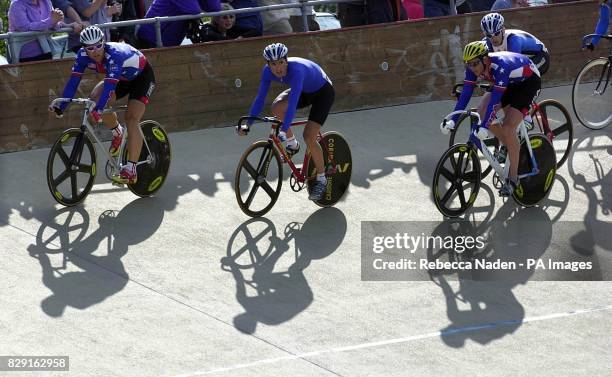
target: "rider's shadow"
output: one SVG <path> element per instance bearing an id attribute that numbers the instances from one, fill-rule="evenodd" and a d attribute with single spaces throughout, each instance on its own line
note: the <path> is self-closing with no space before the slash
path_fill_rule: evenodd
<path id="1" fill-rule="evenodd" d="M 141 198 L 133 201 L 119 212 L 110 210 L 104 212 L 99 218 L 99 228 L 85 237 L 90 222 L 88 213 L 81 207 L 66 208 L 57 212 L 55 216 L 43 222 L 36 238 L 36 243 L 28 247 L 29 254 L 38 260 L 42 269 L 42 281 L 53 293 L 41 301 L 41 308 L 48 316 L 55 317 L 62 316 L 67 307 L 84 310 L 121 291 L 128 284 L 129 276 L 121 260 L 128 250 L 130 245 L 138 244 L 153 235 L 162 222 L 164 210 L 157 202 L 148 198 Z M 51 257 L 54 253 L 60 255 L 62 260 L 61 265 L 55 267 Z M 106 242 L 106 252 L 99 252 L 99 245 Z"/>
<path id="2" fill-rule="evenodd" d="M 234 325 L 239 331 L 250 334 L 255 333 L 258 322 L 269 326 L 278 325 L 293 318 L 308 307 L 314 299 L 313 293 L 303 272 L 313 260 L 322 259 L 332 254 L 340 245 L 346 234 L 347 224 L 344 214 L 336 208 L 323 208 L 314 213 L 302 224 L 292 222 L 285 227 L 283 238 L 278 236 L 274 224 L 266 218 L 251 219 L 244 223 L 234 232 L 229 241 L 226 256 L 221 259 L 221 266 L 223 270 L 231 272 L 236 282 L 236 299 L 244 307 L 244 312 L 234 317 Z"/>
<path id="3" fill-rule="evenodd" d="M 468 338 L 480 344 L 487 344 L 508 334 L 514 333 L 523 323 L 525 310 L 512 291 L 515 286 L 527 283 L 533 274 L 532 270 L 519 269 L 512 271 L 462 271 L 457 274 L 456 288 L 452 287 L 444 274 L 431 274 L 431 278 L 442 290 L 445 296 L 448 316 L 450 324 L 441 330 L 441 338 L 448 345 L 456 348 L 463 347 Z M 498 259 L 506 261 L 523 262 L 527 258 L 539 258 L 550 244 L 552 233 L 552 225 L 545 211 L 539 208 L 515 208 L 512 203 L 506 203 L 491 222 L 477 224 L 461 221 L 458 234 L 482 234 L 488 230 L 485 246 L 480 249 L 474 248 L 462 256 L 450 250 L 437 252 L 428 251 L 428 259 L 471 260 L 478 257 L 494 263 Z M 439 225 L 432 235 L 449 235 L 449 221 Z"/>

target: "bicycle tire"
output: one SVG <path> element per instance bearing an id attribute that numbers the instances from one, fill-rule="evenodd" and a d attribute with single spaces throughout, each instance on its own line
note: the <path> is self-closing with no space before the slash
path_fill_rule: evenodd
<path id="1" fill-rule="evenodd" d="M 350 184 L 352 173 L 352 154 L 349 145 L 346 140 L 339 132 L 333 131 L 323 133 L 320 143 L 323 151 L 324 165 L 328 167 L 327 172 L 331 167 L 336 169 L 330 176 L 326 172 L 327 180 L 327 188 L 324 197 L 320 200 L 313 202 L 321 207 L 329 207 L 334 205 L 342 199 Z M 313 177 L 316 173 L 316 168 L 312 156 L 309 161 L 309 169 L 307 177 Z M 311 179 L 307 181 L 307 191 L 309 195 L 315 180 Z M 330 166 L 330 156 L 335 166 Z"/>
<path id="2" fill-rule="evenodd" d="M 171 145 L 167 134 L 163 128 L 158 122 L 151 120 L 144 120 L 139 125 L 152 155 L 152 162 L 147 164 L 142 164 L 137 167 L 137 174 L 138 178 L 136 183 L 126 185 L 131 192 L 140 197 L 148 197 L 154 195 L 164 184 L 168 173 L 171 162 Z M 139 157 L 139 161 L 147 160 L 149 152 L 143 143 L 142 149 Z M 128 152 L 126 147 L 121 157 L 122 164 L 126 164 L 128 159 Z"/>
<path id="3" fill-rule="evenodd" d="M 556 168 L 556 154 L 553 146 L 548 137 L 543 134 L 531 134 L 529 137 L 534 157 L 538 164 L 539 171 L 537 175 L 521 179 L 519 187 L 511 195 L 517 203 L 525 207 L 530 207 L 535 205 L 545 198 L 551 190 L 555 180 Z M 532 171 L 531 160 L 526 144 L 526 140 L 521 140 L 518 170 L 519 175 Z"/>
<path id="4" fill-rule="evenodd" d="M 279 153 L 270 141 L 261 140 L 254 143 L 244 152 L 240 159 L 235 173 L 234 182 L 234 188 L 237 202 L 241 210 L 247 215 L 253 217 L 258 217 L 262 216 L 272 208 L 278 199 L 282 187 L 283 171 Z M 261 186 L 264 192 L 268 194 L 269 202 L 264 201 L 261 209 L 251 209 L 256 194 Z M 277 172 L 276 183 L 275 189 L 267 183 L 270 165 L 273 160 L 276 162 L 276 168 L 272 173 Z M 262 149 L 260 156 L 255 156 L 256 164 L 255 169 L 249 160 L 251 154 L 255 155 L 258 149 Z M 242 194 L 243 191 L 250 191 L 248 197 L 243 201 Z M 245 178 L 250 181 L 242 180 L 242 171 L 246 172 L 247 176 Z"/>
<path id="5" fill-rule="evenodd" d="M 595 81 L 599 82 L 599 78 L 607 76 L 611 80 L 605 84 L 612 85 L 612 77 L 610 77 L 612 67 L 610 58 L 601 57 L 590 60 L 581 68 L 574 81 L 572 89 L 572 105 L 576 116 L 582 125 L 590 129 L 596 130 L 604 128 L 612 122 L 612 111 L 608 112 L 604 111 L 601 119 L 593 121 L 589 120 L 591 109 L 599 108 L 608 109 L 612 99 L 612 88 L 608 87 L 605 92 L 607 96 L 601 96 L 601 99 L 595 102 L 593 93 L 597 84 L 587 82 L 590 76 L 586 73 L 592 74 Z M 587 93 L 591 93 L 589 98 L 583 98 Z M 596 70 L 601 69 L 601 71 Z"/>
<path id="6" fill-rule="evenodd" d="M 467 114 L 461 114 L 453 130 L 451 130 L 449 138 L 449 148 L 458 143 L 461 144 L 465 143 L 469 138 L 470 132 L 465 130 L 467 126 L 471 131 L 471 125 L 469 120 Z M 485 158 L 481 154 L 480 158 L 481 172 L 481 178 L 485 178 L 492 170 L 492 167 Z M 496 137 L 493 136 L 484 140 L 484 144 L 488 147 L 494 147 L 496 151 L 499 147 L 499 143 Z M 456 140 L 459 138 L 458 133 L 464 136 L 465 140 L 460 141 Z M 471 109 L 472 112 L 476 112 L 478 109 Z M 455 161 L 451 161 L 454 168 Z M 483 166 L 486 166 L 486 168 L 482 169 Z M 461 132 L 458 130 L 461 129 Z"/>
<path id="7" fill-rule="evenodd" d="M 566 142 L 565 139 L 558 139 L 557 145 L 561 146 L 562 153 L 560 158 L 557 158 L 557 170 L 564 164 L 568 157 L 572 147 L 573 141 L 573 125 L 571 116 L 568 111 L 559 101 L 552 99 L 547 99 L 538 103 L 539 112 L 536 115 L 536 107 L 531 109 L 530 114 L 535 125 L 539 128 L 539 132 L 547 136 L 548 137 L 542 120 L 543 116 L 546 116 L 546 121 L 553 135 L 553 140 L 549 139 L 553 144 L 553 148 L 555 145 L 554 139 L 561 135 L 568 138 Z M 563 120 L 557 120 L 556 117 L 550 117 L 551 108 L 557 109 L 565 119 Z"/>
<path id="8" fill-rule="evenodd" d="M 434 171 L 434 176 L 432 186 L 432 193 L 434 202 L 438 210 L 445 216 L 450 218 L 457 217 L 461 215 L 471 208 L 477 197 L 482 179 L 480 162 L 477 149 L 466 144 L 453 144 L 442 156 L 438 162 Z M 468 197 L 465 196 L 463 182 L 474 183 Z M 452 208 L 446 204 L 450 199 L 454 199 L 459 199 L 459 208 Z M 450 188 L 445 188 L 446 184 L 440 179 L 443 178 L 450 184 Z M 454 159 L 455 163 L 449 162 L 451 170 L 446 166 L 447 161 L 453 161 Z M 462 167 L 464 158 L 467 153 L 465 168 Z M 470 171 L 467 170 L 471 161 L 471 167 Z M 460 155 L 455 157 L 456 152 Z M 455 191 L 457 192 L 456 197 L 454 197 Z M 458 189 L 457 185 L 462 188 Z"/>
<path id="9" fill-rule="evenodd" d="M 59 203 L 65 206 L 73 206 L 83 201 L 87 196 L 91 190 L 95 181 L 96 173 L 96 152 L 94 144 L 86 133 L 78 128 L 70 128 L 62 133 L 51 147 L 47 161 L 46 174 L 48 187 L 54 199 Z M 68 165 L 72 153 L 76 153 L 77 166 L 76 169 Z M 56 175 L 55 170 L 59 165 L 55 163 L 58 156 L 64 166 L 58 170 L 62 173 Z M 79 185 L 80 180 L 78 174 L 80 173 L 86 175 L 83 185 Z M 70 180 L 69 188 L 59 187 L 69 178 Z M 69 153 L 66 153 L 64 146 L 68 147 L 71 143 L 73 145 Z M 75 146 L 82 148 L 80 152 L 74 149 Z M 80 136 L 82 139 L 82 146 L 78 145 Z M 82 155 L 86 150 L 89 157 Z M 84 163 L 82 157 L 86 157 Z"/>

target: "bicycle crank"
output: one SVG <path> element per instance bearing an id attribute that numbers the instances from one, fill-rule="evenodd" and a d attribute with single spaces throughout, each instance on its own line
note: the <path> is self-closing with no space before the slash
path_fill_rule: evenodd
<path id="1" fill-rule="evenodd" d="M 305 186 L 305 181 L 299 181 L 292 171 L 292 173 L 289 181 L 291 189 L 295 192 L 298 192 L 302 190 Z"/>

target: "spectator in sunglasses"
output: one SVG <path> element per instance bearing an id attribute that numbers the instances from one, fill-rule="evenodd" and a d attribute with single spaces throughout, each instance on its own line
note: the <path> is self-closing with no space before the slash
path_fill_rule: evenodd
<path id="1" fill-rule="evenodd" d="M 200 20 L 191 25 L 187 37 L 194 43 L 199 43 L 231 39 L 228 35 L 228 31 L 235 25 L 235 15 L 224 15 L 212 17 L 211 21 L 204 23 Z M 234 8 L 230 5 L 226 3 L 221 4 L 222 11 L 233 10 Z"/>

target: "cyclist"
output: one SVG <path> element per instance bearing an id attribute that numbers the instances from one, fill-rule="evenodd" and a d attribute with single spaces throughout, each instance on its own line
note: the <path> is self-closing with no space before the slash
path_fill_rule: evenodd
<path id="1" fill-rule="evenodd" d="M 282 120 L 281 128 L 279 132 L 279 139 L 286 144 L 285 148 L 290 157 L 298 152 L 300 147 L 290 127 L 297 109 L 312 105 L 309 114 L 303 135 L 304 139 L 313 159 L 317 173 L 316 181 L 312 188 L 309 199 L 316 201 L 321 199 L 324 195 L 327 183 L 322 150 L 317 141 L 317 137 L 321 128 L 325 121 L 334 102 L 335 92 L 330 79 L 319 65 L 309 60 L 296 57 L 287 58 L 288 50 L 283 43 L 273 43 L 264 48 L 263 55 L 267 63 L 263 70 L 258 93 L 250 109 L 250 116 L 258 116 L 261 112 L 272 80 L 291 87 L 277 96 L 272 105 L 272 113 L 277 119 Z M 244 129 L 238 129 L 239 134 L 244 135 Z"/>
<path id="2" fill-rule="evenodd" d="M 493 52 L 508 51 L 527 55 L 537 67 L 542 76 L 549 68 L 550 56 L 546 47 L 538 38 L 527 32 L 516 29 L 505 29 L 503 16 L 498 13 L 489 13 L 482 18 L 481 22 L 481 26 L 489 51 Z"/>
<path id="3" fill-rule="evenodd" d="M 524 116 L 528 111 L 531 102 L 541 86 L 540 75 L 536 66 L 527 56 L 511 52 L 489 52 L 486 43 L 482 41 L 475 41 L 466 45 L 463 52 L 463 59 L 466 64 L 466 72 L 463 89 L 454 111 L 465 109 L 472 95 L 477 78 L 490 81 L 494 86 L 490 98 L 485 105 L 486 111 L 480 112 L 481 120 L 479 135 L 485 132 L 482 128 L 488 128 L 507 148 L 511 165 L 508 178 L 500 190 L 500 195 L 509 196 L 519 186 L 518 175 L 519 147 L 517 128 Z M 504 111 L 505 117 L 501 126 L 492 122 L 497 108 L 501 106 Z M 459 115 L 455 115 L 450 122 L 441 124 L 442 131 L 446 132 L 453 127 Z"/>
<path id="4" fill-rule="evenodd" d="M 98 103 L 90 115 L 90 122 L 97 123 L 103 121 L 106 127 L 112 130 L 113 136 L 109 152 L 113 157 L 118 155 L 124 130 L 118 121 L 116 113 L 100 114 L 106 106 L 114 103 L 116 99 L 129 95 L 127 110 L 125 117 L 129 134 L 128 145 L 129 156 L 127 165 L 122 165 L 119 174 L 112 178 L 114 182 L 131 184 L 137 182 L 136 164 L 139 158 L 142 145 L 142 137 L 138 128 L 147 104 L 155 86 L 155 76 L 152 68 L 143 54 L 129 45 L 123 43 L 105 42 L 104 34 L 99 27 L 92 25 L 84 29 L 80 35 L 80 41 L 84 46 L 78 51 L 72 70 L 71 77 L 64 88 L 63 97 L 68 98 L 73 98 L 86 68 L 90 68 L 100 73 L 105 73 L 105 79 L 96 85 L 89 96 Z M 68 104 L 64 102 L 58 107 L 51 109 L 58 117 L 62 115 Z"/>
<path id="5" fill-rule="evenodd" d="M 611 10 L 612 6 L 612 0 L 600 0 L 600 14 L 598 22 L 596 26 L 595 33 L 598 36 L 593 37 L 589 43 L 584 47 L 592 51 L 598 43 L 601 38 L 600 35 L 605 35 L 608 31 L 609 25 L 611 24 L 610 19 L 612 18 L 612 14 Z"/>

